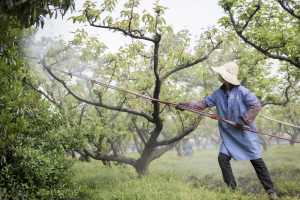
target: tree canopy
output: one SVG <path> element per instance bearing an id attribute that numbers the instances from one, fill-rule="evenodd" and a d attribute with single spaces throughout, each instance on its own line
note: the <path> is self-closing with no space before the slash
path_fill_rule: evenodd
<path id="1" fill-rule="evenodd" d="M 221 0 L 220 4 L 224 9 L 228 16 L 221 18 L 221 24 L 226 27 L 231 27 L 235 32 L 244 42 L 269 58 L 285 61 L 295 67 L 300 68 L 300 2 L 296 0 L 279 0 L 265 1 L 257 0 L 253 1 L 243 0 Z"/>
<path id="2" fill-rule="evenodd" d="M 24 27 L 29 27 L 32 25 L 34 25 L 43 27 L 44 23 L 44 17 L 48 16 L 57 18 L 58 15 L 64 16 L 66 12 L 70 9 L 74 9 L 75 5 L 74 0 L 41 0 L 37 1 L 27 0 L 3 0 L 0 5 L 0 19 L 7 21 L 12 19 L 10 18 L 14 18 Z"/>

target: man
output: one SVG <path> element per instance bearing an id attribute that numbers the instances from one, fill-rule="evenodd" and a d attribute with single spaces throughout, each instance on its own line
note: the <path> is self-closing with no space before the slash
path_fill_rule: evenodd
<path id="1" fill-rule="evenodd" d="M 221 87 L 213 92 L 213 94 L 198 102 L 180 103 L 176 106 L 177 109 L 184 110 L 185 108 L 200 109 L 202 110 L 208 107 L 216 106 L 217 114 L 221 117 L 238 123 L 235 127 L 220 120 L 218 124 L 221 139 L 221 143 L 219 151 L 218 161 L 221 169 L 224 181 L 230 188 L 235 189 L 237 185 L 232 170 L 230 162 L 231 158 L 238 160 L 250 160 L 261 183 L 271 199 L 277 199 L 277 196 L 267 168 L 261 156 L 261 148 L 258 136 L 254 133 L 244 130 L 243 131 L 243 126 L 248 125 L 251 129 L 256 130 L 254 119 L 262 107 L 257 97 L 246 88 L 240 85 L 240 81 L 238 79 L 238 72 L 239 68 L 237 64 L 233 62 L 231 62 L 219 67 L 212 69 L 219 75 L 219 80 L 223 83 Z"/>

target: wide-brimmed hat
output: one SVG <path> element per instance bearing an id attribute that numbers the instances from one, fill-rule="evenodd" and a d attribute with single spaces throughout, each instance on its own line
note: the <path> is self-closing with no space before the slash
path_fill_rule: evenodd
<path id="1" fill-rule="evenodd" d="M 232 84 L 233 85 L 240 85 L 240 81 L 238 80 L 238 76 L 239 66 L 234 62 L 229 62 L 219 67 L 212 67 L 213 71 L 214 71 L 218 74 L 226 81 Z"/>

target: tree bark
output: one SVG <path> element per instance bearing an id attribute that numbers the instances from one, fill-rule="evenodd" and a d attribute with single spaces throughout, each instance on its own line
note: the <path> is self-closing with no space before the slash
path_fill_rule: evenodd
<path id="1" fill-rule="evenodd" d="M 141 156 L 136 162 L 134 166 L 136 171 L 137 172 L 139 176 L 144 176 L 148 174 L 149 172 L 149 166 L 152 160 L 152 158 L 154 151 L 153 147 L 145 147 L 145 148 Z"/>
<path id="2" fill-rule="evenodd" d="M 293 132 L 294 132 L 291 137 L 291 140 L 289 142 L 290 145 L 293 146 L 294 146 L 297 140 L 299 134 L 298 129 L 294 128 L 293 127 Z"/>

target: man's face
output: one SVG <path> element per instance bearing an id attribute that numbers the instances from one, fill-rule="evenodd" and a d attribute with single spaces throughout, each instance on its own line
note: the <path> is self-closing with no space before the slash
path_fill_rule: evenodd
<path id="1" fill-rule="evenodd" d="M 218 80 L 222 83 L 226 82 L 225 81 L 219 74 L 218 76 Z"/>

